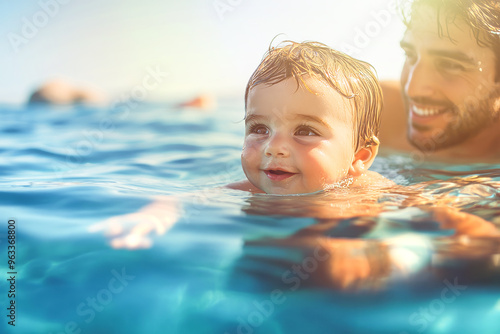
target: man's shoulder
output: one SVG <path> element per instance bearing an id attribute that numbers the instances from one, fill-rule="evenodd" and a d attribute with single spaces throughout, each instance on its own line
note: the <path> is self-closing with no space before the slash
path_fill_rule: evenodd
<path id="1" fill-rule="evenodd" d="M 405 111 L 404 104 L 399 81 L 391 80 L 393 81 L 382 81 L 380 84 L 382 89 L 384 101 L 382 110 L 379 137 L 381 143 L 381 147 L 393 148 L 403 150 L 408 150 L 412 148 L 407 139 L 407 116 Z"/>

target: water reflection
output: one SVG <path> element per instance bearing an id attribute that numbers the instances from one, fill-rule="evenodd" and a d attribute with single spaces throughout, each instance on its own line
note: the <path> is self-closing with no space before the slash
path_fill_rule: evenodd
<path id="1" fill-rule="evenodd" d="M 396 283 L 411 284 L 422 280 L 432 283 L 457 280 L 461 284 L 500 284 L 500 192 L 497 180 L 482 176 L 474 175 L 467 177 L 457 177 L 442 181 L 432 180 L 408 187 L 398 186 L 359 192 L 340 190 L 305 196 L 281 196 L 255 195 L 250 197 L 243 209 L 249 215 L 275 216 L 278 220 L 288 217 L 312 217 L 316 219 L 314 223 L 284 238 L 263 238 L 245 241 L 243 248 L 243 256 L 236 262 L 231 283 L 239 290 L 246 285 L 253 288 L 272 289 L 325 288 L 346 291 L 376 291 L 387 288 Z"/>

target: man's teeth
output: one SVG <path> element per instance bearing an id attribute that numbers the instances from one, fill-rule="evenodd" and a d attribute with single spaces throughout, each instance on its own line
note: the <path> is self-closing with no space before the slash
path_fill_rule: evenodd
<path id="1" fill-rule="evenodd" d="M 413 107 L 413 112 L 418 115 L 421 116 L 429 116 L 436 115 L 442 113 L 445 109 L 424 108 L 421 108 L 414 106 Z"/>

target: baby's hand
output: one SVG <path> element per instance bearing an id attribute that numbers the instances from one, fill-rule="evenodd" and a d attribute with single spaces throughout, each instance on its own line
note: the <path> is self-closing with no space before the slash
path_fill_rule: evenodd
<path id="1" fill-rule="evenodd" d="M 111 239 L 110 243 L 113 248 L 123 248 L 132 249 L 147 248 L 151 247 L 152 243 L 150 236 L 153 231 L 158 235 L 162 235 L 168 231 L 177 221 L 179 217 L 179 207 L 178 200 L 173 197 L 161 197 L 154 202 L 133 213 L 112 217 L 89 227 L 89 232 L 93 233 L 102 231 Z"/>

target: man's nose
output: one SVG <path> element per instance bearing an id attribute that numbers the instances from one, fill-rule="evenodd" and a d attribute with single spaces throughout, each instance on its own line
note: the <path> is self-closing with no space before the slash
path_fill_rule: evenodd
<path id="1" fill-rule="evenodd" d="M 265 148 L 265 155 L 269 157 L 288 157 L 290 153 L 288 145 L 287 140 L 284 135 L 276 133 L 270 136 L 268 140 L 267 144 Z"/>
<path id="2" fill-rule="evenodd" d="M 438 78 L 436 74 L 436 70 L 432 68 L 429 64 L 421 59 L 413 64 L 405 64 L 405 67 L 402 73 L 402 81 L 405 93 L 409 98 L 426 97 L 432 97 L 435 93 L 435 89 L 439 82 L 437 82 Z"/>

